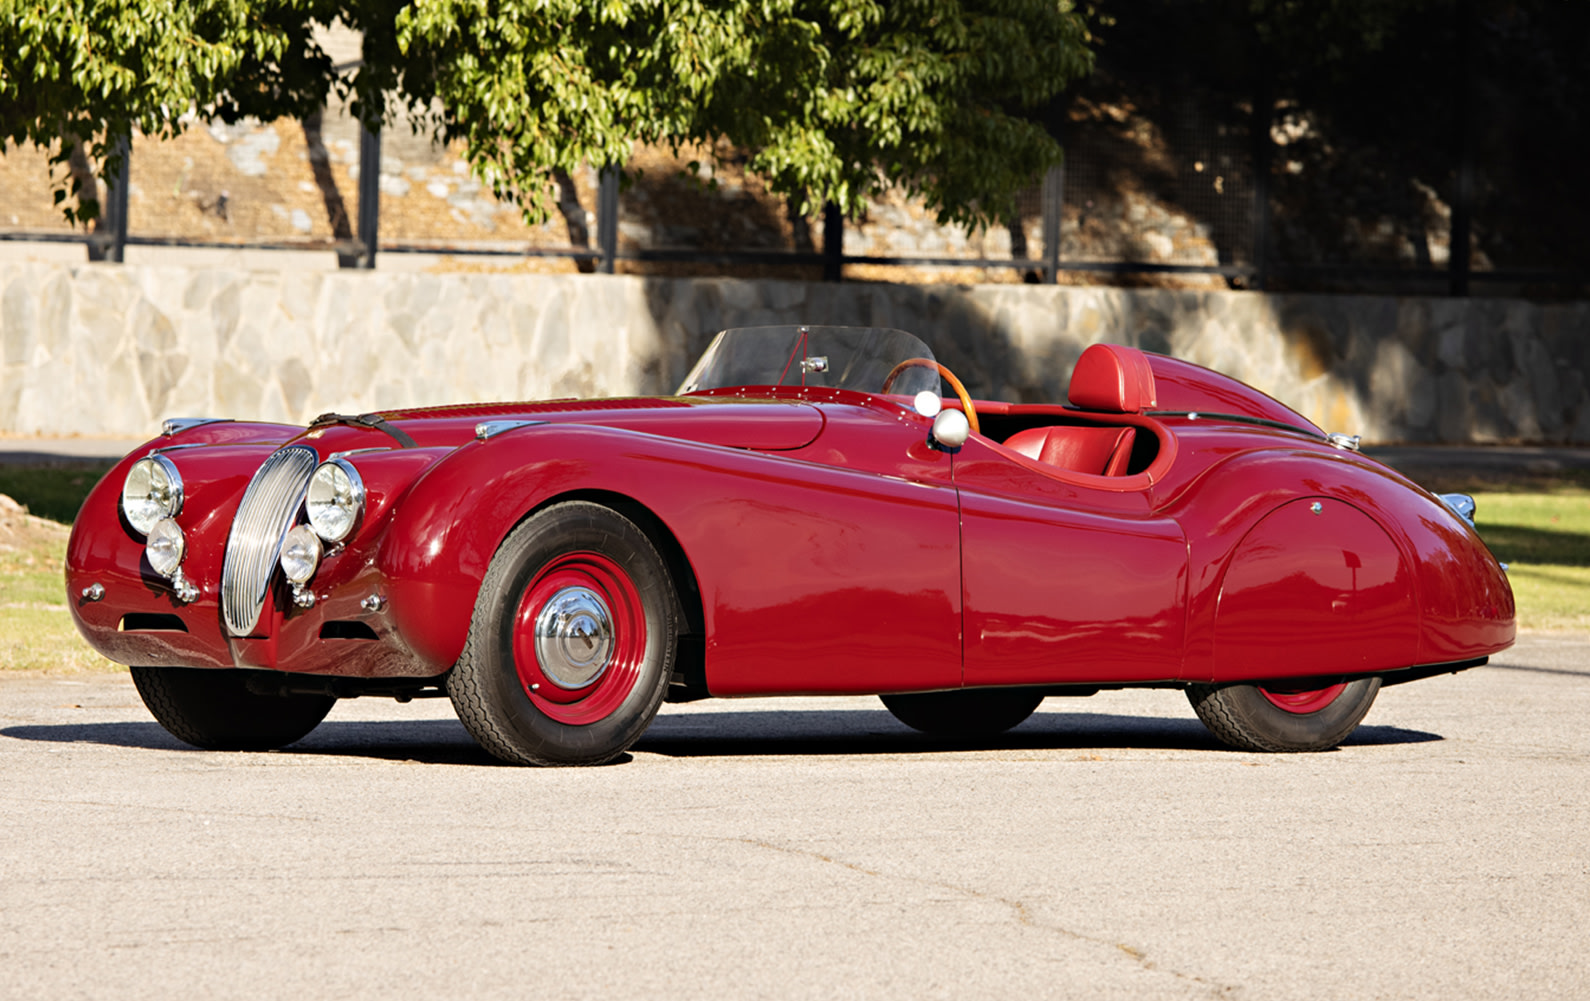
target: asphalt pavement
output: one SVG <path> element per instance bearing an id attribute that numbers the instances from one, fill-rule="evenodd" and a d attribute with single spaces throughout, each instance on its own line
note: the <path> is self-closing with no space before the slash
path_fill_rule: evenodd
<path id="1" fill-rule="evenodd" d="M 970 745 L 932 741 L 905 730 L 872 699 L 739 700 L 669 706 L 625 761 L 598 769 L 524 769 L 498 765 L 471 742 L 444 702 L 343 701 L 309 738 L 280 753 L 206 753 L 185 748 L 155 725 L 122 675 L 0 679 L 0 998 L 71 998 L 926 998 L 1577 999 L 1590 995 L 1590 637 L 1530 635 L 1488 667 L 1384 690 L 1365 723 L 1337 752 L 1279 757 L 1221 749 L 1175 691 L 1126 692 L 1052 700 L 1012 734 Z"/>

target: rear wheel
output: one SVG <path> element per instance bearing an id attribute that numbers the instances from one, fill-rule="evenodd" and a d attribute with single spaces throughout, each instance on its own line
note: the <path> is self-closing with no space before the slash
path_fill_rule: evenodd
<path id="1" fill-rule="evenodd" d="M 1353 731 L 1368 712 L 1381 686 L 1381 678 L 1373 677 L 1316 689 L 1301 689 L 1294 686 L 1246 684 L 1213 685 L 1193 684 L 1186 693 L 1199 718 L 1220 741 L 1240 749 L 1263 752 L 1293 752 L 1326 750 L 1335 747 Z"/>
<path id="2" fill-rule="evenodd" d="M 887 709 L 901 722 L 922 732 L 938 736 L 972 737 L 998 734 L 1014 727 L 1029 717 L 1042 701 L 1043 695 L 1023 691 L 992 689 L 884 695 L 880 697 Z"/>
<path id="3" fill-rule="evenodd" d="M 282 747 L 306 736 L 322 721 L 337 700 L 332 696 L 301 694 L 280 695 L 254 692 L 248 686 L 250 672 L 244 670 L 133 666 L 130 670 L 137 690 L 155 719 L 176 738 L 194 746 L 212 750 L 267 750 Z"/>
<path id="4" fill-rule="evenodd" d="M 568 502 L 547 508 L 517 527 L 501 545 L 482 583 L 464 653 L 449 678 L 447 689 L 462 723 L 488 752 L 509 762 L 525 764 L 599 764 L 617 758 L 645 731 L 662 701 L 672 669 L 676 640 L 676 599 L 666 566 L 647 536 L 631 521 L 609 508 L 586 502 Z"/>

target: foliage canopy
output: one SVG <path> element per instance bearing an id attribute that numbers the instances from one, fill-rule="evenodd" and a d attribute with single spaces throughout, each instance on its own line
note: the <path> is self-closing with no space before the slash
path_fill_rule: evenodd
<path id="1" fill-rule="evenodd" d="M 922 197 L 943 221 L 992 222 L 1009 212 L 1016 192 L 1061 155 L 1032 113 L 1091 66 L 1087 21 L 1067 0 L 415 0 L 0 0 L 0 140 L 49 146 L 58 165 L 80 137 L 100 163 L 113 157 L 114 137 L 132 131 L 169 137 L 195 121 L 308 116 L 334 91 L 353 97 L 356 113 L 373 124 L 406 107 L 415 125 L 444 140 L 463 139 L 475 171 L 497 191 L 538 219 L 549 209 L 552 171 L 577 165 L 622 166 L 635 141 L 678 145 L 724 141 L 751 151 L 750 169 L 807 207 L 832 199 L 853 212 L 868 195 L 893 184 Z M 336 21 L 363 32 L 363 65 L 341 75 L 316 40 L 316 28 Z M 78 219 L 96 212 L 86 191 Z"/>

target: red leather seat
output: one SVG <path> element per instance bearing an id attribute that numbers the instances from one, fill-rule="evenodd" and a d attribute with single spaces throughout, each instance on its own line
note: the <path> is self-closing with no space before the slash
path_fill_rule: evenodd
<path id="1" fill-rule="evenodd" d="M 1095 475 L 1120 476 L 1126 473 L 1135 440 L 1135 427 L 1097 427 L 1053 426 L 1028 429 L 1017 433 L 1004 442 L 1005 446 L 1035 460 L 1077 472 Z"/>
<path id="2" fill-rule="evenodd" d="M 1113 413 L 1137 413 L 1158 406 L 1153 374 L 1147 357 L 1138 349 L 1114 344 L 1095 344 L 1083 351 L 1074 368 L 1068 391 L 1069 402 L 1079 409 Z M 1051 426 L 1022 430 L 1004 442 L 1005 446 L 1038 461 L 1080 473 L 1115 476 L 1127 474 L 1137 430 L 1132 427 Z"/>
<path id="3" fill-rule="evenodd" d="M 1138 349 L 1114 344 L 1096 344 L 1087 348 L 1079 358 L 1074 368 L 1068 390 L 1068 397 L 1072 405 L 1080 409 L 1117 413 L 1136 413 L 1158 406 L 1153 374 L 1147 357 Z"/>

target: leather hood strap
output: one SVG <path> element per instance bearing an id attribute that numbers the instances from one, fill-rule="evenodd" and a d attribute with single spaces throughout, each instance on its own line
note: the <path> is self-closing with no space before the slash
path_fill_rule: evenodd
<path id="1" fill-rule="evenodd" d="M 416 447 L 417 444 L 411 436 L 376 413 L 353 415 L 327 413 L 319 416 L 309 423 L 310 428 L 325 424 L 337 423 L 365 427 L 380 431 L 392 438 L 405 448 Z"/>

